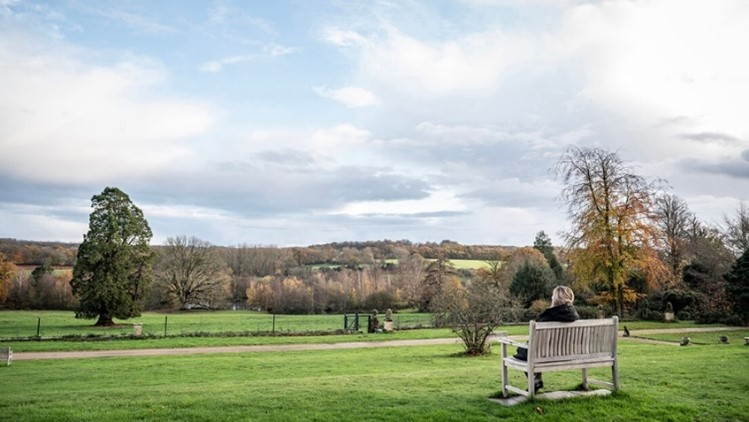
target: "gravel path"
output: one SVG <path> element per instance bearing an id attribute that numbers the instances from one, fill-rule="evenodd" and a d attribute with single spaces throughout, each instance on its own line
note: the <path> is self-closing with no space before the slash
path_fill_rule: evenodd
<path id="1" fill-rule="evenodd" d="M 283 352 L 288 351 L 321 350 L 396 347 L 431 345 L 460 344 L 461 340 L 457 338 L 441 338 L 439 339 L 401 340 L 313 344 L 261 345 L 210 347 L 146 349 L 109 350 L 97 351 L 41 352 L 14 352 L 13 359 L 17 361 L 30 360 L 98 358 L 110 357 L 151 356 L 228 353 L 266 352 L 271 351 Z M 735 327 L 706 327 L 701 328 L 657 329 L 631 331 L 633 337 L 620 337 L 622 340 L 656 344 L 678 345 L 678 343 L 638 338 L 638 335 L 656 334 L 674 332 L 680 333 L 722 331 L 735 330 Z M 521 339 L 528 336 L 509 336 L 513 338 Z"/>

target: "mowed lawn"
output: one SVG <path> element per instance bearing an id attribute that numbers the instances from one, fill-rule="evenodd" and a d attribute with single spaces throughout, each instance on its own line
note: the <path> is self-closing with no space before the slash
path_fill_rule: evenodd
<path id="1" fill-rule="evenodd" d="M 508 409 L 486 399 L 499 393 L 498 347 L 490 357 L 474 358 L 460 357 L 461 345 L 405 347 L 373 349 L 212 354 L 207 355 L 20 361 L 0 369 L 0 420 L 17 421 L 203 420 L 314 421 L 481 421 L 486 420 L 615 421 L 746 421 L 749 414 L 749 348 L 737 340 L 727 345 L 714 344 L 683 347 L 619 341 L 622 391 L 610 397 L 529 402 Z M 573 389 L 579 384 L 578 371 L 545 374 L 546 389 Z M 514 382 L 519 385 L 525 376 L 511 370 Z M 608 376 L 608 371 L 594 370 L 591 375 L 601 378 Z"/>
<path id="2" fill-rule="evenodd" d="M 304 315 L 274 315 L 263 312 L 247 311 L 200 311 L 165 313 L 155 312 L 145 312 L 140 316 L 125 321 L 115 320 L 119 327 L 94 327 L 95 319 L 75 319 L 73 311 L 0 311 L 0 339 L 35 337 L 38 333 L 41 338 L 53 338 L 65 336 L 130 336 L 133 332 L 133 324 L 141 323 L 144 335 L 169 336 L 202 333 L 294 333 L 343 330 L 344 326 L 344 315 L 336 314 Z M 412 312 L 398 312 L 393 314 L 395 328 L 416 328 L 433 326 L 432 314 Z M 360 317 L 360 326 L 365 332 L 367 321 L 364 313 Z M 349 313 L 348 318 L 349 324 L 353 321 L 355 313 Z M 380 321 L 384 321 L 384 315 L 380 315 Z"/>

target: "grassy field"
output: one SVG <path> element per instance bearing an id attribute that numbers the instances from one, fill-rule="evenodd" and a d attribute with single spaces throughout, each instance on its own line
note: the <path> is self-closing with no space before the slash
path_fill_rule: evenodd
<path id="1" fill-rule="evenodd" d="M 35 337 L 39 326 L 39 336 L 48 338 L 75 335 L 103 335 L 112 336 L 133 334 L 132 324 L 141 322 L 144 335 L 176 335 L 192 333 L 220 333 L 224 332 L 245 333 L 272 332 L 279 333 L 298 332 L 333 331 L 343 329 L 344 315 L 271 315 L 266 313 L 246 311 L 217 311 L 173 313 L 144 312 L 142 316 L 126 321 L 114 321 L 121 326 L 107 328 L 93 327 L 95 320 L 75 319 L 73 311 L 0 311 L 0 339 L 30 337 Z M 405 312 L 393 314 L 395 328 L 408 328 L 429 327 L 433 325 L 431 314 Z M 366 332 L 366 318 L 360 318 L 360 322 Z M 353 314 L 349 314 L 349 318 L 353 318 Z"/>
<path id="2" fill-rule="evenodd" d="M 347 334 L 305 336 L 292 335 L 287 331 L 292 328 L 301 333 L 320 330 L 334 331 L 342 327 L 343 315 L 276 316 L 276 336 L 269 336 L 273 315 L 243 311 L 197 312 L 168 314 L 146 313 L 132 321 L 122 321 L 122 327 L 103 328 L 91 327 L 94 321 L 75 319 L 72 312 L 56 311 L 0 311 L 0 345 L 7 346 L 18 352 L 49 351 L 100 350 L 223 346 L 310 343 L 330 343 L 456 337 L 449 329 L 398 330 L 394 333 L 380 334 L 353 333 Z M 690 328 L 698 326 L 690 322 L 664 323 L 638 321 L 622 323 L 632 330 L 667 328 Z M 430 325 L 431 315 L 414 313 L 395 314 L 396 327 Z M 527 324 L 500 326 L 496 331 L 504 331 L 511 335 L 527 335 Z M 145 335 L 141 338 L 133 338 L 132 322 L 142 322 Z M 28 337 L 35 337 L 38 319 L 41 319 L 41 342 Z M 669 335 L 672 341 L 679 342 L 681 335 Z M 703 333 L 715 339 L 722 333 Z M 165 317 L 167 321 L 167 336 L 163 336 Z M 268 327 L 258 331 L 249 328 L 257 326 Z M 698 340 L 697 333 L 691 333 L 694 342 Z M 228 332 L 235 333 L 231 335 L 223 334 Z M 76 338 L 63 338 L 72 335 Z"/>
<path id="3" fill-rule="evenodd" d="M 745 421 L 749 411 L 746 393 L 749 389 L 749 347 L 739 344 L 678 347 L 621 341 L 619 349 L 622 391 L 610 397 L 553 401 L 536 400 L 507 409 L 486 399 L 499 393 L 499 367 L 497 351 L 483 358 L 460 357 L 461 345 L 342 350 L 67 360 L 18 361 L 9 367 L 0 367 L 0 419 L 16 421 L 218 420 L 319 421 L 344 420 L 369 421 L 487 421 L 491 420 L 616 421 Z M 579 384 L 578 372 L 557 372 L 544 375 L 546 390 L 573 389 Z M 514 383 L 520 384 L 525 376 L 511 370 Z M 607 371 L 597 370 L 591 375 L 605 379 Z"/>

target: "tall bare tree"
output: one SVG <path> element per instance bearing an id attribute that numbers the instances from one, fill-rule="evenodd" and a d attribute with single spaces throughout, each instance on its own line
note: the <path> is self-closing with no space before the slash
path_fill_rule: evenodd
<path id="1" fill-rule="evenodd" d="M 746 250 L 749 250 L 749 208 L 742 201 L 733 216 L 724 216 L 725 229 L 724 234 L 726 242 L 737 257 L 741 256 Z"/>
<path id="2" fill-rule="evenodd" d="M 659 249 L 670 271 L 670 282 L 676 285 L 682 278 L 683 267 L 688 261 L 689 238 L 690 228 L 693 224 L 694 216 L 689 210 L 685 201 L 673 194 L 664 194 L 657 197 L 655 204 L 655 219 L 660 241 Z"/>
<path id="3" fill-rule="evenodd" d="M 160 249 L 158 258 L 155 268 L 156 276 L 159 286 L 166 289 L 170 298 L 176 302 L 180 308 L 185 308 L 191 305 L 210 303 L 226 292 L 223 291 L 228 281 L 228 268 L 221 258 L 216 248 L 209 243 L 194 237 L 179 236 L 168 238 L 164 247 Z"/>
<path id="4" fill-rule="evenodd" d="M 654 282 L 662 266 L 653 248 L 654 232 L 651 214 L 656 183 L 635 174 L 631 166 L 620 159 L 616 153 L 597 148 L 581 148 L 573 146 L 569 148 L 552 170 L 564 185 L 560 198 L 566 203 L 572 227 L 566 235 L 566 242 L 569 249 L 573 273 L 581 280 L 602 283 L 608 291 L 609 298 L 618 314 L 623 315 L 625 294 L 630 273 L 635 268 L 648 275 L 649 281 Z"/>

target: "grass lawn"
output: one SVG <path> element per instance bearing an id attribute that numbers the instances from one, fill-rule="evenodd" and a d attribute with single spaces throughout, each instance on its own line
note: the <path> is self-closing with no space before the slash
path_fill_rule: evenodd
<path id="1" fill-rule="evenodd" d="M 236 330 L 242 335 L 207 337 L 195 336 L 191 334 L 198 332 L 219 333 L 260 322 L 265 323 L 272 315 L 243 311 L 197 312 L 168 314 L 156 313 L 146 313 L 132 321 L 124 321 L 122 327 L 108 328 L 92 328 L 94 321 L 75 319 L 72 312 L 56 311 L 0 311 L 0 346 L 9 346 L 17 352 L 134 349 L 250 345 L 309 343 L 330 343 L 456 337 L 449 329 L 399 330 L 393 333 L 381 334 L 356 333 L 352 334 L 304 336 L 287 336 L 285 331 L 279 328 L 276 332 L 280 336 L 270 336 L 251 330 Z M 302 316 L 277 316 L 277 326 L 289 327 L 292 321 L 301 332 L 304 326 L 310 331 L 315 327 L 327 326 L 331 332 L 342 323 L 343 315 L 306 315 Z M 622 323 L 632 330 L 667 328 L 676 329 L 681 328 L 704 327 L 690 322 L 664 323 L 640 321 Z M 92 339 L 84 339 L 29 341 L 22 338 L 35 336 L 38 318 L 42 320 L 42 338 L 69 335 L 85 336 L 91 334 L 100 336 Z M 396 320 L 426 323 L 432 315 L 413 313 L 394 314 Z M 496 331 L 503 331 L 511 335 L 528 335 L 528 324 L 499 326 Z M 142 321 L 146 336 L 138 339 L 131 338 L 133 321 Z M 164 317 L 168 323 L 168 336 L 163 337 Z M 704 333 L 714 338 L 723 333 Z M 681 335 L 673 334 L 674 341 L 681 340 Z M 689 333 L 693 341 L 697 341 L 696 333 Z M 740 339 L 729 333 L 730 338 Z"/>
<path id="2" fill-rule="evenodd" d="M 619 351 L 622 391 L 610 397 L 551 401 L 538 400 L 507 408 L 486 400 L 500 391 L 498 349 L 490 356 L 475 359 L 459 356 L 461 345 L 315 351 L 65 360 L 16 361 L 9 367 L 0 367 L 0 419 L 11 421 L 223 420 L 316 421 L 348 420 L 365 421 L 481 421 L 485 420 L 620 421 L 745 421 L 749 411 L 746 393 L 749 389 L 749 347 L 740 344 L 679 347 L 620 341 Z M 580 383 L 578 371 L 544 374 L 547 390 L 572 389 Z M 525 377 L 517 371 L 509 371 L 515 384 L 520 384 Z M 596 370 L 591 375 L 605 379 L 607 371 Z"/>
<path id="3" fill-rule="evenodd" d="M 677 333 L 650 334 L 642 335 L 638 335 L 638 337 L 649 339 L 679 343 L 684 336 L 689 337 L 692 344 L 710 345 L 711 344 L 720 344 L 719 337 L 722 336 L 727 336 L 729 340 L 729 344 L 733 343 L 743 345 L 744 343 L 744 337 L 749 337 L 749 328 L 726 331 L 714 332 L 699 332 Z"/>
<path id="4" fill-rule="evenodd" d="M 280 333 L 297 332 L 332 331 L 343 329 L 344 323 L 344 315 L 271 315 L 263 312 L 243 311 L 196 311 L 177 313 L 144 312 L 141 316 L 125 321 L 114 320 L 122 326 L 105 328 L 93 327 L 95 320 L 75 319 L 73 311 L 0 311 L 0 339 L 30 337 L 36 336 L 38 324 L 40 337 L 59 337 L 67 335 L 104 335 L 108 336 L 129 335 L 133 333 L 132 323 L 143 323 L 143 333 L 155 335 L 177 335 L 189 333 L 217 333 L 226 332 L 247 333 L 270 332 Z M 393 313 L 395 328 L 431 327 L 433 323 L 431 314 L 410 312 Z M 366 332 L 367 318 L 360 317 L 360 323 Z M 349 318 L 353 319 L 353 314 L 349 314 Z M 385 316 L 380 316 L 381 322 Z"/>

